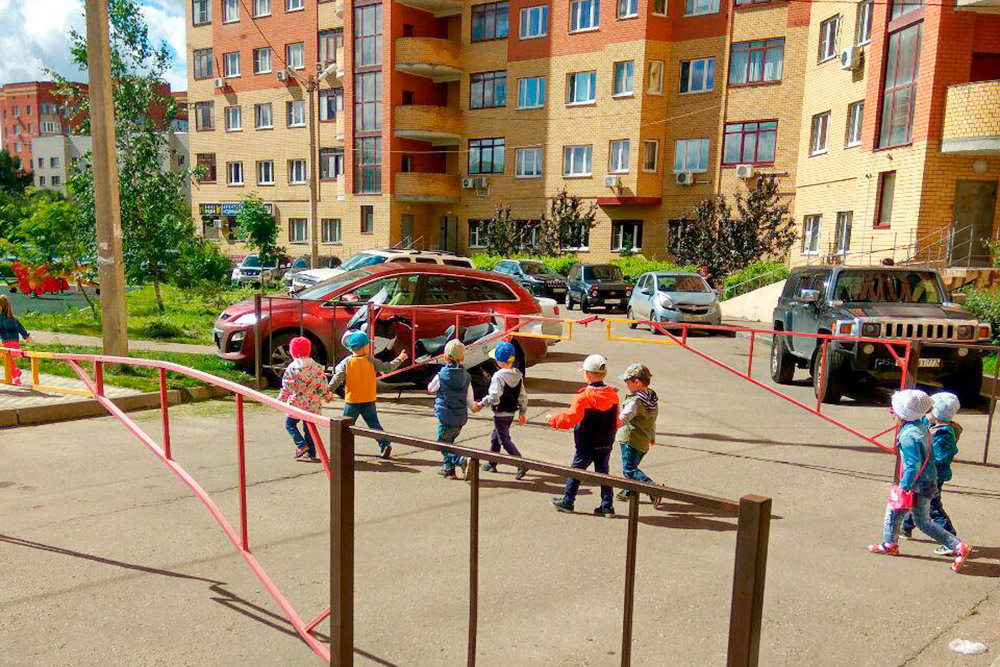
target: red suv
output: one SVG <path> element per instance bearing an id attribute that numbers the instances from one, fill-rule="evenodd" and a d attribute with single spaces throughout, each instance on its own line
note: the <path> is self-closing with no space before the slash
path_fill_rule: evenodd
<path id="1" fill-rule="evenodd" d="M 456 323 L 463 342 L 472 343 L 504 326 L 498 315 L 541 315 L 541 308 L 530 294 L 510 277 L 460 267 L 385 263 L 352 270 L 304 290 L 295 297 L 262 298 L 260 324 L 261 345 L 254 345 L 255 312 L 253 299 L 232 305 L 219 316 L 213 332 L 218 356 L 246 367 L 254 366 L 256 349 L 263 351 L 263 366 L 274 379 L 289 361 L 288 343 L 301 332 L 313 341 L 313 358 L 329 366 L 346 354 L 341 338 L 349 330 L 370 330 L 367 321 L 370 303 L 375 321 L 376 354 L 387 358 L 405 349 L 418 362 L 439 354 L 445 341 L 454 336 Z M 517 336 L 512 340 L 518 353 L 517 362 L 522 369 L 542 361 L 548 348 L 544 340 Z M 483 316 L 451 314 L 446 311 L 483 312 Z M 520 330 L 534 330 L 537 325 L 527 325 Z M 481 355 L 470 355 L 472 361 Z"/>

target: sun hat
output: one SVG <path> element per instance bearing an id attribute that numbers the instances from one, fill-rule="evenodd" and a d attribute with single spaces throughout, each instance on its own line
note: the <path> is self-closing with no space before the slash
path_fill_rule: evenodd
<path id="1" fill-rule="evenodd" d="M 369 345 L 370 340 L 367 334 L 363 332 L 358 331 L 350 334 L 347 339 L 347 348 L 352 351 L 355 351 L 363 348 Z"/>
<path id="2" fill-rule="evenodd" d="M 607 361 L 604 356 L 597 354 L 591 354 L 584 361 L 581 371 L 598 372 L 606 372 Z"/>
<path id="3" fill-rule="evenodd" d="M 960 409 L 960 403 L 958 398 L 955 394 L 948 392 L 939 392 L 931 396 L 933 407 L 930 413 L 934 419 L 941 421 L 950 421 Z"/>
<path id="4" fill-rule="evenodd" d="M 620 380 L 640 380 L 647 383 L 651 380 L 651 372 L 647 367 L 638 363 L 630 365 L 622 375 L 618 376 Z"/>
<path id="5" fill-rule="evenodd" d="M 918 420 L 929 412 L 933 406 L 931 398 L 923 391 L 910 389 L 895 392 L 892 396 L 891 402 L 893 411 L 896 415 L 905 421 L 909 422 Z"/>
<path id="6" fill-rule="evenodd" d="M 308 338 L 301 336 L 295 336 L 289 343 L 289 352 L 293 358 L 309 357 L 311 353 L 311 342 Z"/>

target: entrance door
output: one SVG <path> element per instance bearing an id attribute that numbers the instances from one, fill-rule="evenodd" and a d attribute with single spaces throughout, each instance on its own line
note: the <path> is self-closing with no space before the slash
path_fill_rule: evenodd
<path id="1" fill-rule="evenodd" d="M 949 263 L 958 266 L 989 266 L 989 253 L 983 242 L 991 239 L 993 234 L 993 223 L 997 192 L 997 181 L 982 181 L 958 180 L 956 186 L 953 226 L 953 236 L 950 252 Z"/>
<path id="2" fill-rule="evenodd" d="M 414 224 L 414 216 L 411 214 L 401 214 L 401 239 L 400 243 L 401 247 L 407 249 L 411 248 L 413 244 Z"/>

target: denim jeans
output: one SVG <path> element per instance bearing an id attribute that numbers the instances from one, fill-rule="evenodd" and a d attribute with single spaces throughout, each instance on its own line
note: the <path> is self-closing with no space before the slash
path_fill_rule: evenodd
<path id="1" fill-rule="evenodd" d="M 957 532 L 949 516 L 946 512 L 943 506 L 941 493 L 943 488 L 943 483 L 938 484 L 938 495 L 933 498 L 930 502 L 929 516 L 932 521 L 946 530 L 950 533 L 957 536 Z M 907 533 L 911 532 L 916 525 L 911 512 L 904 520 L 902 528 Z"/>
<path id="2" fill-rule="evenodd" d="M 581 450 L 578 446 L 571 464 L 572 468 L 584 470 L 593 464 L 595 472 L 607 474 L 609 470 L 609 463 L 612 449 L 590 450 Z M 574 505 L 580 482 L 574 478 L 567 478 L 563 499 L 564 503 L 570 506 Z M 601 507 L 611 508 L 613 504 L 612 486 L 601 486 Z"/>
<path id="3" fill-rule="evenodd" d="M 384 430 L 380 424 L 378 419 L 376 402 L 368 402 L 364 403 L 345 403 L 343 415 L 356 421 L 359 416 L 363 419 L 369 428 L 376 430 Z M 390 444 L 388 440 L 378 440 L 379 448 L 384 451 Z"/>
<path id="4" fill-rule="evenodd" d="M 649 477 L 638 467 L 647 452 L 643 452 L 625 443 L 621 443 L 622 466 L 624 477 L 630 479 L 640 482 L 652 483 L 654 481 Z"/>
<path id="5" fill-rule="evenodd" d="M 908 512 L 912 512 L 917 528 L 936 541 L 952 550 L 956 550 L 960 544 L 960 540 L 930 519 L 929 510 L 931 498 L 925 495 L 915 494 L 912 510 L 896 510 L 887 506 L 884 520 L 883 535 L 883 541 L 893 544 L 897 543 L 898 536 L 904 518 Z"/>
<path id="6" fill-rule="evenodd" d="M 514 419 L 514 416 L 494 416 L 494 427 L 491 437 L 491 451 L 497 453 L 501 451 L 501 447 L 511 456 L 521 457 L 521 454 L 512 441 L 509 432 Z"/>
<path id="7" fill-rule="evenodd" d="M 438 442 L 453 444 L 459 435 L 464 425 L 451 426 L 439 423 L 437 437 Z M 453 452 L 442 452 L 443 460 L 443 467 L 446 472 L 454 471 L 455 467 L 464 463 L 465 458 Z"/>
<path id="8" fill-rule="evenodd" d="M 308 423 L 304 423 L 301 433 L 298 425 L 300 420 L 289 416 L 286 419 L 286 429 L 291 436 L 294 443 L 297 448 L 308 447 L 308 454 L 311 458 L 315 458 L 316 454 L 315 446 L 308 428 Z"/>

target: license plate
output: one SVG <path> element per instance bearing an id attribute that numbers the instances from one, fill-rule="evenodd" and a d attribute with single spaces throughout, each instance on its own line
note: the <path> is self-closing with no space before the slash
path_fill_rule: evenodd
<path id="1" fill-rule="evenodd" d="M 918 366 L 922 368 L 936 368 L 941 366 L 941 359 L 937 358 L 920 358 L 919 361 Z"/>
<path id="2" fill-rule="evenodd" d="M 619 306 L 622 302 L 622 299 L 606 299 L 605 302 L 607 304 L 619 304 Z"/>
<path id="3" fill-rule="evenodd" d="M 563 293 L 567 290 L 564 288 L 553 288 L 552 292 L 553 291 L 555 293 Z"/>

